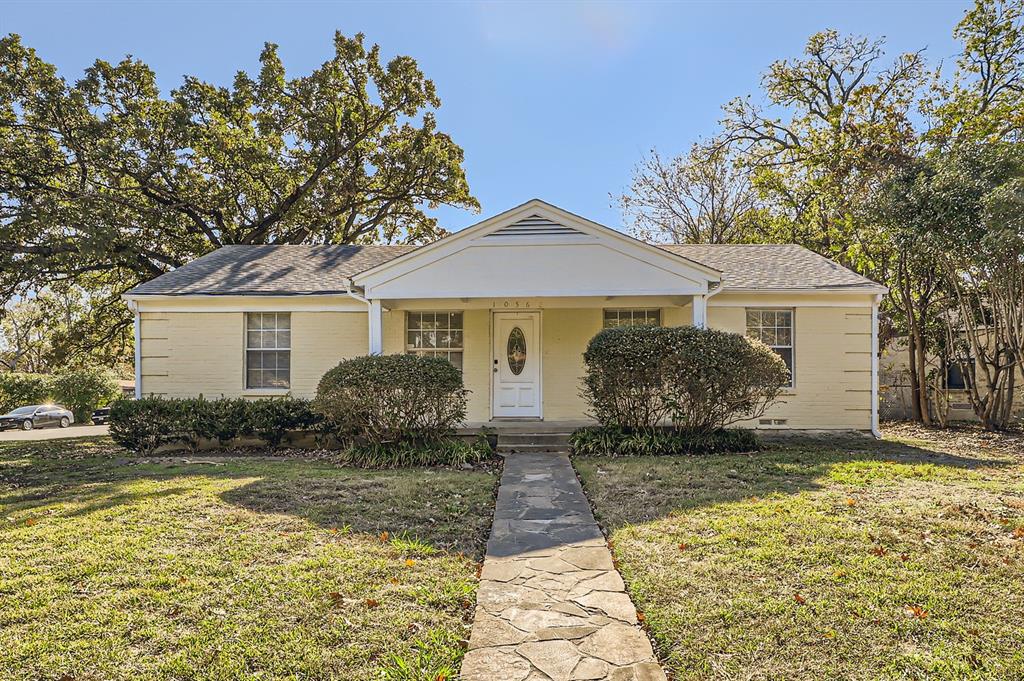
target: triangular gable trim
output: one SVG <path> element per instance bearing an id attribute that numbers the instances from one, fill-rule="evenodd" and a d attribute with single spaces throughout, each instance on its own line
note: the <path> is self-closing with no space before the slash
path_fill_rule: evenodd
<path id="1" fill-rule="evenodd" d="M 607 238 L 625 254 L 634 257 L 641 255 L 654 266 L 671 271 L 681 267 L 692 270 L 710 285 L 721 281 L 721 272 L 704 264 L 639 240 L 538 199 L 532 200 L 370 269 L 353 276 L 353 283 L 359 286 L 377 285 L 437 261 L 467 246 L 477 239 L 508 242 L 509 238 L 530 240 Z M 553 230 L 550 234 L 525 233 L 529 230 Z M 688 276 L 676 271 L 677 276 Z"/>

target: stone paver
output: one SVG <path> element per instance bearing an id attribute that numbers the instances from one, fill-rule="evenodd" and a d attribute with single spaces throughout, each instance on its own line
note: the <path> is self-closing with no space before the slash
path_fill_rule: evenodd
<path id="1" fill-rule="evenodd" d="M 567 456 L 551 454 L 515 454 L 507 457 L 498 493 L 495 516 L 483 566 L 474 623 L 460 677 L 465 681 L 629 681 L 665 681 L 666 677 L 655 658 L 649 640 L 637 623 L 636 613 Z"/>

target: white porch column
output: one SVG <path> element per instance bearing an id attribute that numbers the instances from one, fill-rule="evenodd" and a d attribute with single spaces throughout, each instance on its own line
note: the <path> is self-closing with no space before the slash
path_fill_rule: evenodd
<path id="1" fill-rule="evenodd" d="M 692 327 L 704 329 L 707 325 L 707 295 L 694 295 L 692 301 Z"/>
<path id="2" fill-rule="evenodd" d="M 382 306 L 380 299 L 374 299 L 369 301 L 368 317 L 369 317 L 369 354 L 374 355 L 383 354 Z"/>

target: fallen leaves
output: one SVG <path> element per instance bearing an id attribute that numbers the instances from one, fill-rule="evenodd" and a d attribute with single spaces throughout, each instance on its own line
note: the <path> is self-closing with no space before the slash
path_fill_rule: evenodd
<path id="1" fill-rule="evenodd" d="M 679 544 L 678 547 L 680 551 L 684 551 L 688 548 L 688 544 L 684 542 Z"/>
<path id="2" fill-rule="evenodd" d="M 387 543 L 389 539 L 390 535 L 387 531 L 382 531 L 379 535 L 379 540 L 383 543 Z"/>
<path id="3" fill-rule="evenodd" d="M 878 557 L 882 557 L 886 555 L 888 551 L 884 547 L 880 546 L 876 546 L 871 549 L 872 554 Z"/>
<path id="4" fill-rule="evenodd" d="M 925 620 L 928 616 L 928 612 L 921 607 L 916 605 L 907 604 L 904 609 L 905 614 L 909 617 L 920 620 Z"/>
<path id="5" fill-rule="evenodd" d="M 794 598 L 795 602 L 799 605 L 805 605 L 806 603 L 806 599 L 799 593 L 794 593 Z"/>
<path id="6" fill-rule="evenodd" d="M 416 563 L 416 561 L 412 559 L 406 559 L 405 562 L 405 566 L 408 567 L 413 567 Z"/>

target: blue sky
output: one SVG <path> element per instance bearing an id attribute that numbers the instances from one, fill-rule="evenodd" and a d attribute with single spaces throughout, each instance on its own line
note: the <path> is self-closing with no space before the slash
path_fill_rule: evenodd
<path id="1" fill-rule="evenodd" d="M 616 228 L 622 221 L 610 198 L 627 188 L 633 167 L 652 146 L 673 155 L 715 130 L 722 104 L 734 96 L 756 93 L 761 72 L 775 59 L 798 56 L 808 35 L 826 28 L 888 39 L 888 54 L 925 48 L 930 61 L 949 60 L 958 50 L 951 31 L 969 4 L 965 2 L 493 3 L 189 2 L 0 2 L 0 33 L 16 32 L 72 80 L 97 57 L 115 61 L 129 53 L 153 66 L 165 91 L 177 86 L 185 73 L 227 85 L 237 69 L 255 70 L 263 42 L 278 42 L 287 69 L 294 74 L 307 73 L 330 56 L 333 31 L 364 32 L 369 42 L 380 43 L 384 55 L 409 54 L 435 82 L 443 102 L 438 123 L 465 149 L 468 178 L 486 217 L 536 196 Z M 441 210 L 442 221 L 452 231 L 474 223 L 480 216 L 457 210 Z"/>

